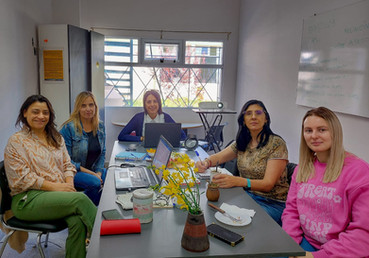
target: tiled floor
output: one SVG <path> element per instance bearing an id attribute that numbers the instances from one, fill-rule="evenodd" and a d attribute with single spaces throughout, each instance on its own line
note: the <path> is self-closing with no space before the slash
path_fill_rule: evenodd
<path id="1" fill-rule="evenodd" d="M 68 228 L 58 233 L 52 233 L 49 235 L 49 239 L 47 248 L 43 248 L 46 258 L 63 258 L 65 255 L 65 251 L 64 249 L 65 245 L 65 241 L 67 237 L 68 233 Z M 4 251 L 2 258 L 39 258 L 40 256 L 39 252 L 36 245 L 37 234 L 31 233 L 28 240 L 26 244 L 26 249 L 20 254 L 14 250 L 10 248 L 8 243 Z M 4 233 L 0 230 L 0 239 L 4 238 Z M 43 242 L 45 239 L 45 235 L 43 235 L 42 240 Z M 2 241 L 1 244 L 2 246 Z"/>

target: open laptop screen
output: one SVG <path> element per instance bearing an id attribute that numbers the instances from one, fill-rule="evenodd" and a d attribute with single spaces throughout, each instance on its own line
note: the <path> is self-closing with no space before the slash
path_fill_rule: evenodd
<path id="1" fill-rule="evenodd" d="M 152 165 L 158 168 L 168 164 L 173 148 L 171 144 L 162 136 L 160 136 L 159 141 L 153 160 Z"/>
<path id="2" fill-rule="evenodd" d="M 147 148 L 155 148 L 161 135 L 163 135 L 165 138 L 171 145 L 172 146 L 176 148 L 180 147 L 181 131 L 181 123 L 145 123 L 145 128 L 144 147 Z"/>

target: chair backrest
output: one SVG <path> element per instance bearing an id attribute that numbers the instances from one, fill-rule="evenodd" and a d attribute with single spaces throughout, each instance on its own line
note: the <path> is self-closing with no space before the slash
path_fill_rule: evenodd
<path id="1" fill-rule="evenodd" d="M 290 186 L 291 182 L 291 181 L 294 170 L 297 165 L 298 164 L 292 163 L 288 163 L 286 167 L 287 167 L 287 179 Z"/>
<path id="2" fill-rule="evenodd" d="M 225 125 L 226 124 L 222 124 L 220 125 L 215 125 L 211 126 L 208 135 L 207 134 L 206 139 L 208 142 L 212 142 L 212 140 L 214 140 L 219 144 L 217 145 L 222 146 L 223 142 L 223 129 Z M 214 137 L 214 139 L 211 138 L 210 135 L 213 135 Z"/>
<path id="3" fill-rule="evenodd" d="M 1 194 L 0 213 L 3 214 L 8 210 L 11 209 L 11 204 L 12 198 L 10 194 L 10 190 L 7 179 L 5 170 L 4 161 L 1 161 L 0 164 L 0 180 Z"/>
<path id="4" fill-rule="evenodd" d="M 239 172 L 237 164 L 237 158 L 234 159 L 229 161 L 223 164 L 222 164 L 224 168 L 225 168 L 235 176 L 239 176 L 240 175 Z M 226 148 L 234 142 L 234 140 L 232 140 L 224 147 Z"/>

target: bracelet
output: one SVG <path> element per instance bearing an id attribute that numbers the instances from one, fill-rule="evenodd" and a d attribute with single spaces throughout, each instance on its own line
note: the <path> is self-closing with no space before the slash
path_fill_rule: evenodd
<path id="1" fill-rule="evenodd" d="M 210 159 L 208 158 L 204 159 L 208 162 L 208 168 L 212 166 L 212 163 Z"/>
<path id="2" fill-rule="evenodd" d="M 247 190 L 251 189 L 251 182 L 249 178 L 246 178 L 247 182 L 247 187 L 246 188 Z"/>

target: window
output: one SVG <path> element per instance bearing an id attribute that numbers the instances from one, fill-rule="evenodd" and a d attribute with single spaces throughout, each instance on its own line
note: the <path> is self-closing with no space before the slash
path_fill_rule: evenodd
<path id="1" fill-rule="evenodd" d="M 220 99 L 220 88 L 222 84 L 223 58 L 223 42 L 213 41 L 157 40 L 120 38 L 116 37 L 105 37 L 105 106 L 143 106 L 142 100 L 144 92 L 149 89 L 157 89 L 160 93 L 162 98 L 163 106 L 170 107 L 198 107 L 198 103 L 202 101 L 216 101 Z"/>
<path id="2" fill-rule="evenodd" d="M 151 62 L 156 63 L 160 62 L 161 63 L 175 63 L 180 61 L 181 50 L 181 42 L 167 42 L 161 41 L 157 42 L 153 41 L 148 41 L 144 40 L 142 44 L 144 48 L 143 55 L 144 58 L 143 63 L 147 63 Z"/>

